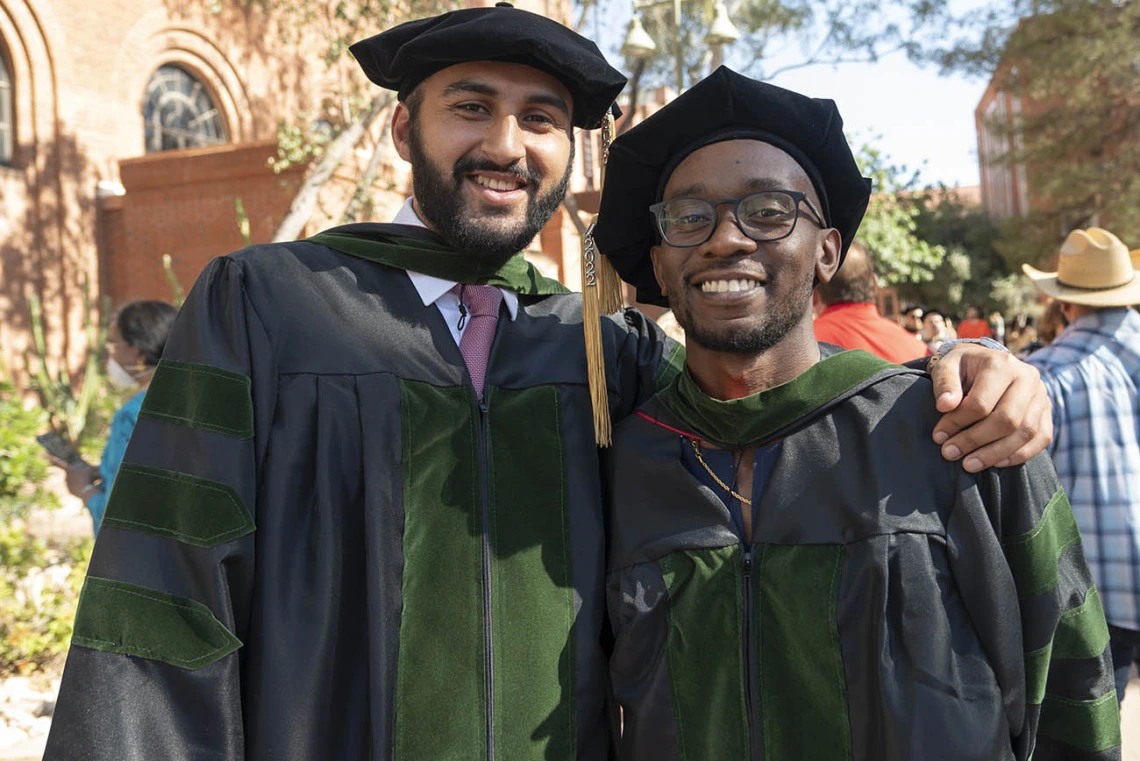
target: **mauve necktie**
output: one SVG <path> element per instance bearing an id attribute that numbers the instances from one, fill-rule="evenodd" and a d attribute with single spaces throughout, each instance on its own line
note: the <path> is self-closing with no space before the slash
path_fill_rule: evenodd
<path id="1" fill-rule="evenodd" d="M 495 334 L 502 294 L 497 287 L 485 285 L 458 285 L 453 289 L 460 298 L 460 312 L 464 314 L 465 324 L 459 345 L 460 352 L 466 364 L 474 387 L 481 399 L 483 395 L 486 373 L 490 351 Z"/>

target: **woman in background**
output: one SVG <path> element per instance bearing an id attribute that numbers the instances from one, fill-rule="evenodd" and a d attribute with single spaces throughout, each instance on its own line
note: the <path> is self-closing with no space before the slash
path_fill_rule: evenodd
<path id="1" fill-rule="evenodd" d="M 120 466 L 146 391 L 165 346 L 176 314 L 175 307 L 162 301 L 144 300 L 129 303 L 118 312 L 109 329 L 107 373 L 108 381 L 119 390 L 140 389 L 114 414 L 109 435 L 98 466 L 87 464 L 67 468 L 67 483 L 69 491 L 83 501 L 91 515 L 96 534 L 100 525 L 115 476 Z M 54 460 L 55 464 L 67 467 L 60 461 Z"/>

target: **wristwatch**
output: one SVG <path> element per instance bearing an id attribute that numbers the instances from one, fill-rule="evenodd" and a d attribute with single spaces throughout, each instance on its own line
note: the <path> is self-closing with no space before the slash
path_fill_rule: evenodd
<path id="1" fill-rule="evenodd" d="M 944 342 L 939 347 L 930 359 L 927 365 L 927 372 L 932 368 L 935 363 L 951 351 L 957 346 L 963 344 L 976 344 L 989 349 L 998 350 L 1010 354 L 1008 348 L 997 341 L 987 337 L 979 338 L 956 339 Z"/>
<path id="2" fill-rule="evenodd" d="M 989 349 L 999 350 L 1006 353 L 1010 353 L 1007 347 L 991 338 L 986 337 L 978 338 L 956 339 L 944 342 L 935 353 L 934 356 L 938 358 L 942 358 L 957 345 L 966 344 L 977 344 Z"/>

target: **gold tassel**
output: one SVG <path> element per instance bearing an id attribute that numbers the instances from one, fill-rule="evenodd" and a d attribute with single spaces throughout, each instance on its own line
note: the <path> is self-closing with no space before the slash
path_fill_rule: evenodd
<path id="1" fill-rule="evenodd" d="M 598 257 L 593 238 L 593 232 L 597 217 L 591 223 L 584 239 L 582 256 L 583 284 L 582 302 L 583 306 L 583 320 L 589 389 L 591 397 L 596 444 L 601 447 L 607 447 L 611 444 L 612 432 L 605 367 L 605 359 L 601 321 L 605 313 L 601 308 L 601 286 L 597 268 Z"/>
<path id="2" fill-rule="evenodd" d="M 589 388 L 591 396 L 596 443 L 601 447 L 609 447 L 613 438 L 606 380 L 604 347 L 601 330 L 603 316 L 620 311 L 624 304 L 621 280 L 608 259 L 597 251 L 593 234 L 598 217 L 594 217 L 583 241 L 582 265 L 583 303 L 583 320 Z M 602 183 L 610 145 L 614 132 L 613 114 L 608 112 L 602 123 Z"/>

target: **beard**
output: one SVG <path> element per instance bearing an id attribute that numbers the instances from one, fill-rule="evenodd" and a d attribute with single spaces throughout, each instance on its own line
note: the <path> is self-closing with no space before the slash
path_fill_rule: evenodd
<path id="1" fill-rule="evenodd" d="M 670 297 L 670 306 L 678 323 L 685 331 L 686 340 L 712 351 L 724 353 L 754 355 L 763 354 L 778 345 L 804 318 L 811 303 L 811 296 L 814 285 L 814 271 L 810 270 L 784 293 L 777 294 L 755 321 L 743 326 L 721 325 L 712 325 L 700 322 L 693 314 L 690 288 L 679 289 L 682 295 L 677 298 Z M 771 279 L 765 287 L 774 290 L 778 284 L 776 279 Z"/>
<path id="2" fill-rule="evenodd" d="M 497 268 L 526 247 L 547 224 L 565 197 L 574 159 L 574 143 L 572 139 L 569 161 L 561 180 L 550 190 L 539 195 L 544 174 L 531 169 L 524 169 L 514 164 L 503 168 L 490 160 L 465 157 L 455 162 L 450 175 L 427 156 L 414 119 L 408 137 L 414 190 L 419 210 L 434 229 L 453 249 L 473 256 Z M 480 214 L 470 208 L 462 196 L 462 186 L 467 174 L 478 171 L 490 171 L 507 173 L 526 183 L 528 197 L 523 219 L 515 221 L 504 219 L 514 213 L 513 209 L 495 207 Z"/>

